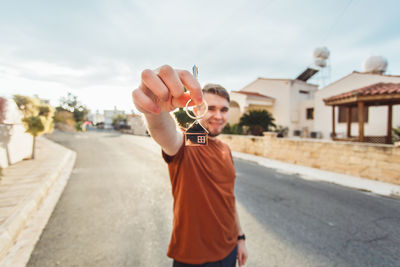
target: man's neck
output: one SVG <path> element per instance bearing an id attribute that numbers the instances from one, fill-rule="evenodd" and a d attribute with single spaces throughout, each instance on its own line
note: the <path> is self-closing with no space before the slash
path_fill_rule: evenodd
<path id="1" fill-rule="evenodd" d="M 210 136 L 209 134 L 208 138 L 211 140 L 216 140 L 218 136 Z"/>

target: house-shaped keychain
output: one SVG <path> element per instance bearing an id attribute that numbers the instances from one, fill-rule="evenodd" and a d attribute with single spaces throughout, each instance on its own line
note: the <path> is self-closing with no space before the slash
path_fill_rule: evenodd
<path id="1" fill-rule="evenodd" d="M 195 120 L 192 125 L 188 128 L 184 134 L 185 136 L 185 145 L 188 146 L 201 146 L 208 145 L 208 131 L 202 126 L 198 120 Z"/>

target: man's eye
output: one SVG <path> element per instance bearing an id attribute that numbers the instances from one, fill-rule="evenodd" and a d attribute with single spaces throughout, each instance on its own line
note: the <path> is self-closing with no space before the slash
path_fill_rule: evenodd
<path id="1" fill-rule="evenodd" d="M 208 110 L 213 111 L 215 110 L 215 107 L 214 106 L 210 106 L 209 105 Z"/>
<path id="2" fill-rule="evenodd" d="M 230 110 L 227 108 L 223 108 L 222 107 L 221 112 L 228 112 Z"/>

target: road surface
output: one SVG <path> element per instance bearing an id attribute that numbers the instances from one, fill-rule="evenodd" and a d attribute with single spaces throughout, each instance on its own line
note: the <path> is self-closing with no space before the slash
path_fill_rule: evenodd
<path id="1" fill-rule="evenodd" d="M 125 135 L 114 132 L 90 131 L 86 133 L 72 133 L 56 132 L 48 138 L 76 151 L 78 155 L 75 167 L 68 183 L 31 257 L 28 266 L 171 266 L 172 262 L 166 255 L 172 224 L 172 198 L 166 163 L 162 160 L 159 147 L 148 137 Z M 246 233 L 249 255 L 248 266 L 400 266 L 400 200 L 387 198 L 327 183 L 303 180 L 298 176 L 260 166 L 254 163 L 235 159 L 237 174 L 236 187 L 237 203 L 242 227 Z"/>

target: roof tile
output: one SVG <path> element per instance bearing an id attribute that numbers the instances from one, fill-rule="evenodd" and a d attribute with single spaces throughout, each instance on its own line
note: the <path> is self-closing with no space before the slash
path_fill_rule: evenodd
<path id="1" fill-rule="evenodd" d="M 330 101 L 339 100 L 353 97 L 358 96 L 379 95 L 391 95 L 400 94 L 400 83 L 377 83 L 372 85 L 371 85 L 358 89 L 357 89 L 327 98 L 324 99 L 325 102 Z"/>

